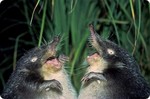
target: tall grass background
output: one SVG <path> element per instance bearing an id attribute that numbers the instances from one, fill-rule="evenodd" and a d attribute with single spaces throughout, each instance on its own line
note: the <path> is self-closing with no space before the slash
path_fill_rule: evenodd
<path id="1" fill-rule="evenodd" d="M 70 63 L 65 67 L 69 74 L 71 78 L 73 84 L 78 91 L 80 87 L 80 80 L 83 75 L 85 70 L 87 66 L 85 59 L 88 54 L 87 46 L 88 46 L 87 42 L 89 34 L 88 24 L 93 23 L 97 32 L 104 38 L 110 39 L 118 44 L 130 52 L 135 58 L 139 64 L 143 75 L 149 83 L 150 81 L 150 22 L 150 4 L 145 0 L 17 0 L 13 6 L 21 7 L 20 11 L 26 20 L 22 22 L 20 21 L 15 23 L 26 24 L 27 28 L 25 33 L 20 33 L 16 38 L 12 38 L 15 42 L 14 46 L 8 50 L 13 50 L 13 55 L 1 60 L 0 65 L 1 66 L 0 71 L 0 80 L 3 86 L 5 86 L 6 82 L 4 73 L 9 69 L 15 66 L 17 61 L 24 53 L 19 52 L 19 49 L 23 49 L 22 48 L 21 44 L 32 47 L 39 46 L 46 42 L 50 41 L 55 35 L 59 35 L 62 37 L 61 48 L 60 52 L 70 57 Z M 29 40 L 23 37 L 27 35 L 31 36 Z M 10 66 L 5 64 L 11 61 Z M 9 29 L 7 26 L 5 29 Z M 1 50 L 4 52 L 5 54 L 5 50 Z"/>

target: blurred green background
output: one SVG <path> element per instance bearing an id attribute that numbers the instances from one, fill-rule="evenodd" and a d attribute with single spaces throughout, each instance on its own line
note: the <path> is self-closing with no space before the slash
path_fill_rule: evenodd
<path id="1" fill-rule="evenodd" d="M 88 24 L 93 23 L 97 32 L 104 38 L 109 39 L 115 42 L 130 52 L 135 58 L 140 65 L 141 71 L 146 80 L 150 82 L 150 27 L 150 4 L 145 0 L 14 0 L 4 0 L 0 5 L 0 28 L 1 26 L 0 33 L 0 74 L 1 92 L 7 81 L 11 73 L 15 67 L 16 61 L 27 51 L 35 46 L 39 46 L 45 42 L 50 41 L 54 35 L 61 35 L 62 39 L 61 46 L 61 52 L 70 57 L 69 65 L 65 67 L 71 77 L 74 86 L 78 90 L 80 86 L 80 80 L 83 75 L 84 71 L 87 66 L 84 61 L 88 53 L 87 48 L 88 45 L 87 42 L 89 34 Z"/>

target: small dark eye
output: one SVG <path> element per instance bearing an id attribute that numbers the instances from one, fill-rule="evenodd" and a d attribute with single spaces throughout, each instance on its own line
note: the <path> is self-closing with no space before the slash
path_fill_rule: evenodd
<path id="1" fill-rule="evenodd" d="M 36 57 L 31 57 L 33 58 L 29 61 L 33 62 L 37 61 L 38 58 L 35 56 Z"/>
<path id="2" fill-rule="evenodd" d="M 109 48 L 110 49 L 107 49 L 108 54 L 110 55 L 114 55 L 115 53 L 115 51 L 114 50 Z"/>

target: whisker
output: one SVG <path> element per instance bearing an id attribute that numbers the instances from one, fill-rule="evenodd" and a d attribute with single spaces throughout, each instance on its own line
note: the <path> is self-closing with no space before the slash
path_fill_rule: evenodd
<path id="1" fill-rule="evenodd" d="M 43 41 L 45 45 L 48 45 L 48 43 L 44 37 L 43 40 Z"/>
<path id="2" fill-rule="evenodd" d="M 80 67 L 75 69 L 76 70 L 81 70 L 87 68 L 89 66 L 84 66 Z"/>
<path id="3" fill-rule="evenodd" d="M 110 39 L 116 34 L 112 33 L 108 33 L 112 35 L 107 36 L 109 37 L 107 38 Z"/>

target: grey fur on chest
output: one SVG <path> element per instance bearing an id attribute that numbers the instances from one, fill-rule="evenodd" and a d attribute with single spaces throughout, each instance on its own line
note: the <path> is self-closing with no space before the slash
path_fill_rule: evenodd
<path id="1" fill-rule="evenodd" d="M 88 86 L 82 86 L 82 89 L 80 90 L 79 99 L 128 99 L 128 98 L 122 90 L 114 84 L 110 83 L 112 84 L 106 82 L 100 81 L 95 81 L 91 82 Z"/>
<path id="2" fill-rule="evenodd" d="M 82 86 L 82 89 L 80 90 L 79 99 L 98 99 L 98 97 L 100 98 L 104 98 L 102 97 L 106 96 L 107 92 L 107 90 L 105 86 L 107 85 L 103 82 L 99 81 L 94 81 L 92 82 L 88 85 L 86 86 Z"/>

